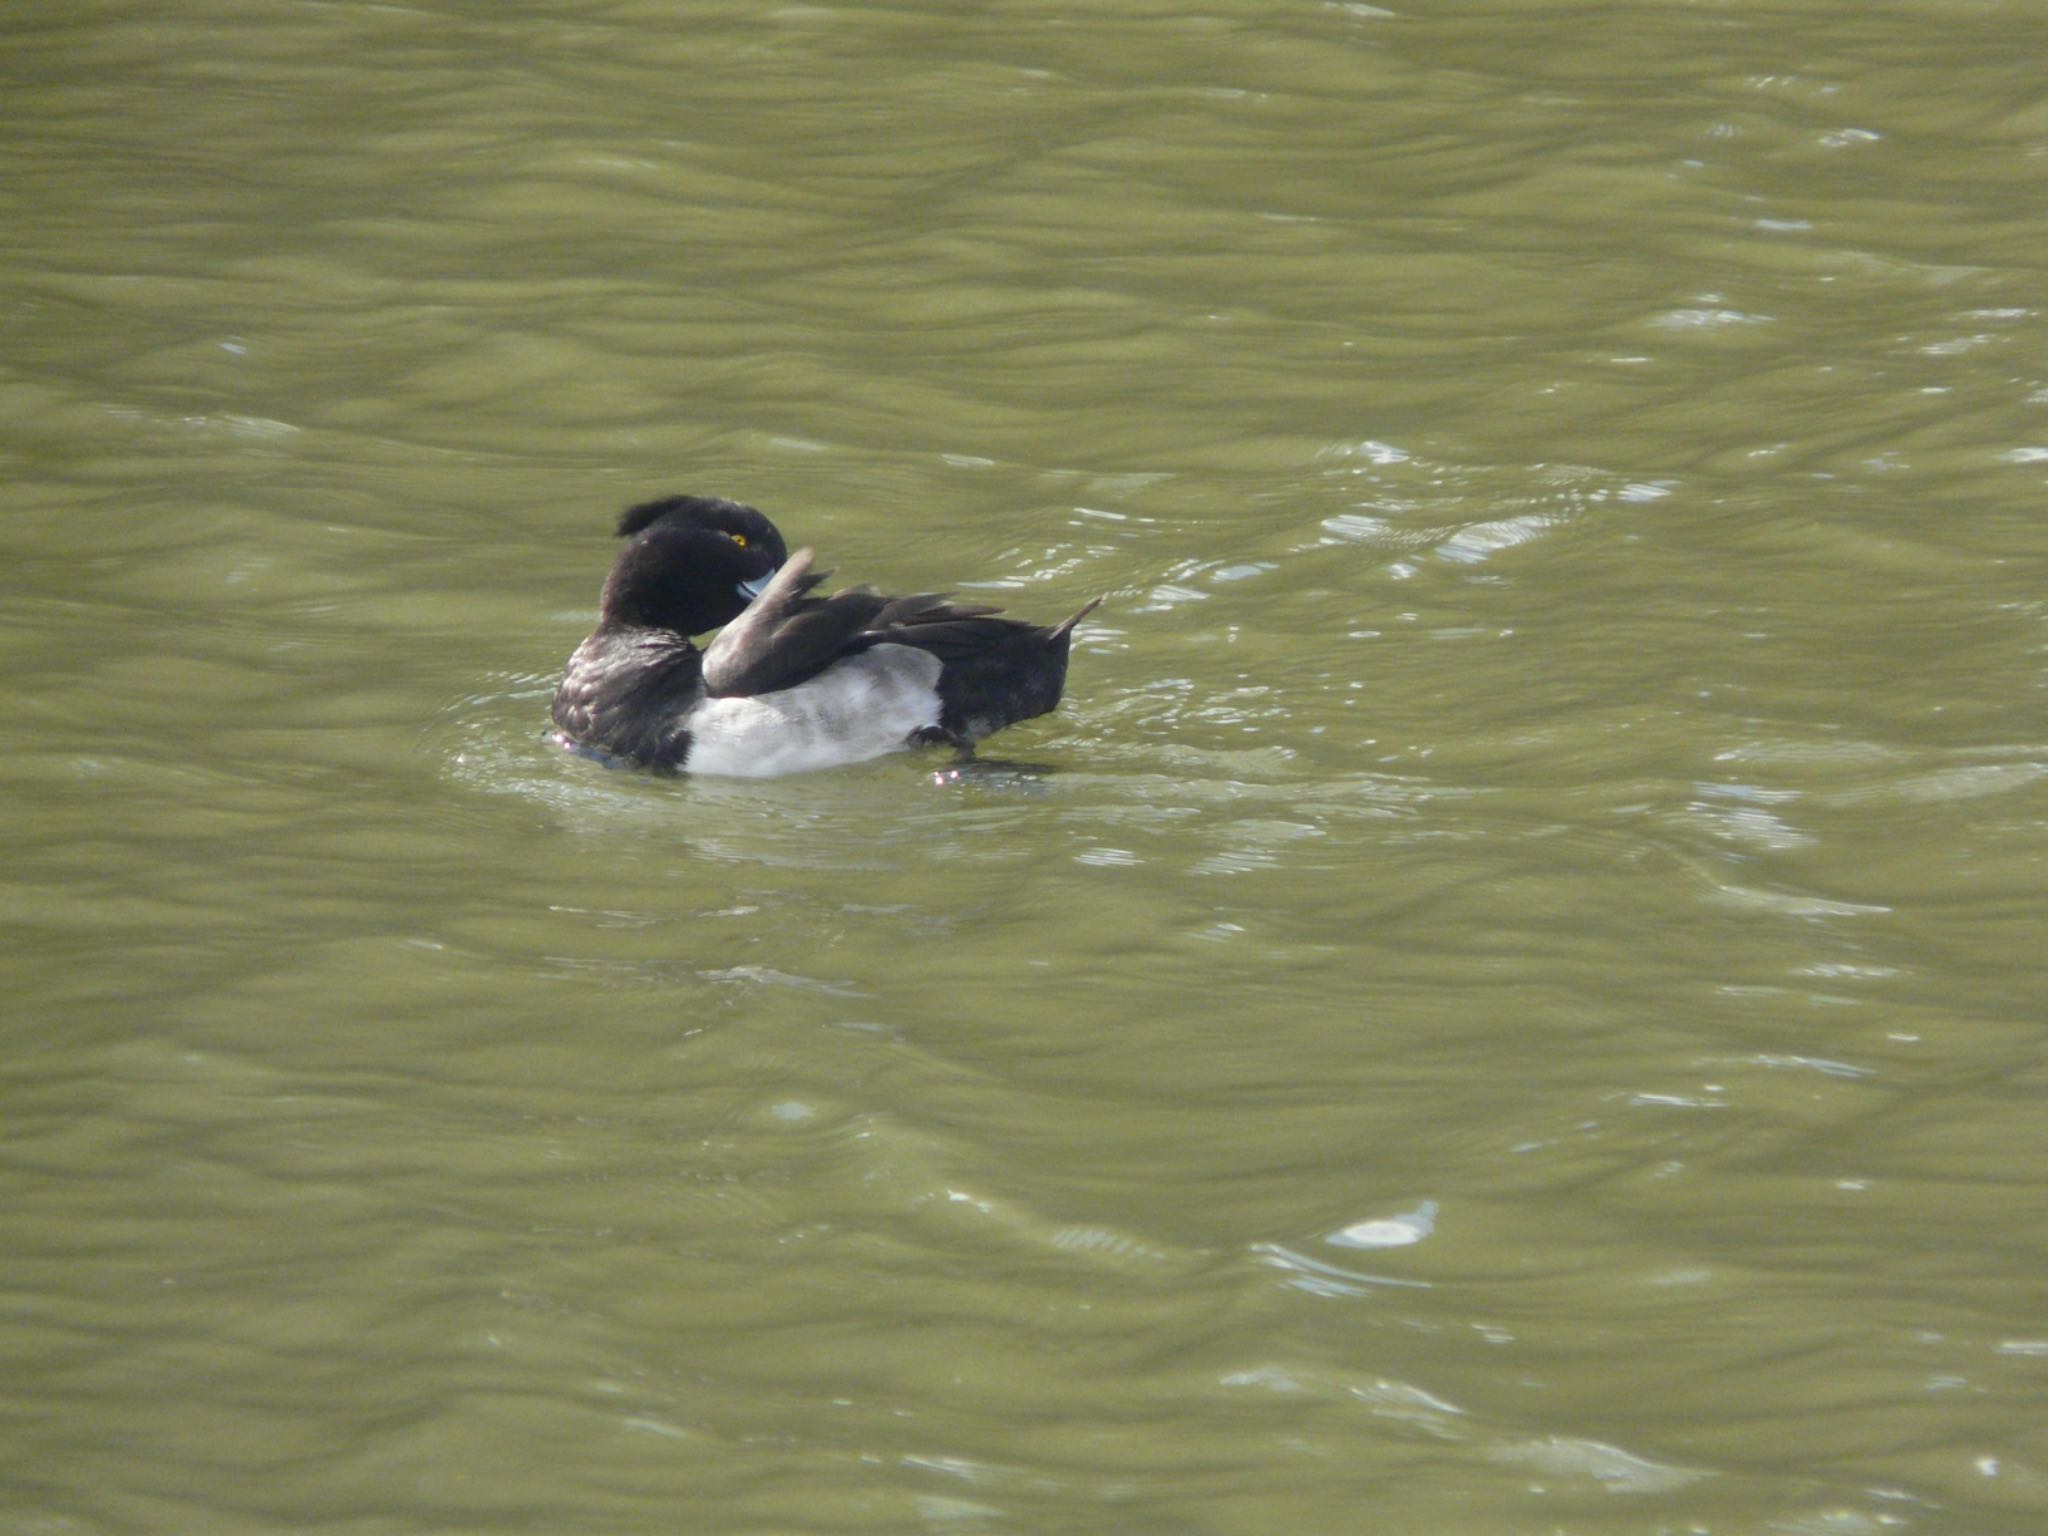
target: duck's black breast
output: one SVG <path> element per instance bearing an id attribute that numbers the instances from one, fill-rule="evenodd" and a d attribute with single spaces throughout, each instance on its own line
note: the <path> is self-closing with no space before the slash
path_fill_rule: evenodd
<path id="1" fill-rule="evenodd" d="M 573 655 L 553 699 L 551 714 L 556 726 L 573 742 L 654 767 L 679 769 L 688 753 L 691 739 L 686 716 L 702 701 L 701 654 L 685 637 L 655 630 L 602 628 L 587 638 Z"/>

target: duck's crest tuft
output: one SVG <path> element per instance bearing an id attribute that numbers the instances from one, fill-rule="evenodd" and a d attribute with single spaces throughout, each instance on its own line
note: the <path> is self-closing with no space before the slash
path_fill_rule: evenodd
<path id="1" fill-rule="evenodd" d="M 664 516 L 677 512 L 729 512 L 749 510 L 744 505 L 725 498 L 685 495 L 670 495 L 634 505 L 621 514 L 615 531 L 618 537 L 626 538 L 636 535 Z"/>

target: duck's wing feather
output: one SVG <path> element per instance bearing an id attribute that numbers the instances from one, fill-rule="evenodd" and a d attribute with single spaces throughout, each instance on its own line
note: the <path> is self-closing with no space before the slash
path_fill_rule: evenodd
<path id="1" fill-rule="evenodd" d="M 885 597 L 866 587 L 847 589 L 824 599 L 811 594 L 828 574 L 811 570 L 813 551 L 806 547 L 791 556 L 751 605 L 721 631 L 703 653 L 703 682 L 710 696 L 752 696 L 798 686 L 840 658 L 882 644 L 908 645 L 936 656 L 943 663 L 990 662 L 1004 647 L 1022 642 L 1061 645 L 1074 624 L 1097 605 L 1092 603 L 1052 630 L 1001 616 L 999 607 L 953 603 L 944 593 Z"/>
<path id="2" fill-rule="evenodd" d="M 927 593 L 887 599 L 870 623 L 869 630 L 879 637 L 885 631 L 912 628 L 955 620 L 977 618 L 1001 613 L 1002 609 L 991 606 L 970 606 L 951 603 L 948 593 L 931 594 Z"/>
<path id="3" fill-rule="evenodd" d="M 1097 608 L 1103 599 L 1097 598 L 1055 626 L 1038 626 L 1027 621 L 1001 617 L 1000 607 L 955 604 L 938 594 L 891 600 L 862 639 L 862 643 L 896 642 L 927 650 L 949 664 L 985 658 L 992 650 L 1026 642 L 1039 647 L 1061 647 L 1077 623 Z"/>
<path id="4" fill-rule="evenodd" d="M 828 573 L 810 571 L 813 552 L 808 547 L 790 555 L 758 598 L 716 636 L 703 653 L 703 679 L 706 692 L 714 696 L 751 696 L 792 687 L 812 676 L 848 650 L 889 604 L 879 595 L 866 588 L 849 589 L 826 599 L 809 595 Z"/>

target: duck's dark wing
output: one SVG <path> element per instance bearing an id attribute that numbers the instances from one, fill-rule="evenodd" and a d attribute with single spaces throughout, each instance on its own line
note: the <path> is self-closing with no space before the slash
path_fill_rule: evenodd
<path id="1" fill-rule="evenodd" d="M 779 569 L 765 590 L 713 639 L 703 654 L 703 682 L 712 696 L 751 696 L 796 686 L 857 645 L 857 639 L 891 604 L 868 588 L 846 590 L 826 599 L 809 595 L 828 573 L 811 573 L 812 550 L 798 550 Z"/>
<path id="2" fill-rule="evenodd" d="M 1055 708 L 1062 696 L 1072 630 L 1101 600 L 1092 601 L 1057 625 L 1041 626 L 1003 617 L 992 607 L 955 605 L 938 594 L 887 598 L 861 587 L 823 599 L 809 595 L 823 577 L 810 571 L 811 552 L 806 549 L 789 558 L 757 600 L 717 636 L 703 656 L 705 690 L 714 695 L 754 695 L 796 687 L 842 658 L 878 646 L 901 646 L 923 651 L 938 661 L 938 735 L 963 745 Z"/>
<path id="3" fill-rule="evenodd" d="M 1001 645 L 1028 637 L 1038 645 L 1055 645 L 1064 641 L 1077 623 L 1098 607 L 1102 599 L 1095 599 L 1060 624 L 1048 627 L 1000 616 L 1002 608 L 953 604 L 940 594 L 891 599 L 871 624 L 862 643 L 901 643 L 928 650 L 947 662 L 964 661 Z"/>
<path id="4" fill-rule="evenodd" d="M 1017 627 L 1017 621 L 992 617 L 1003 611 L 995 606 L 955 604 L 946 594 L 920 594 L 886 599 L 858 641 L 862 647 L 884 643 L 906 644 L 929 650 L 945 660 L 972 648 L 990 634 Z"/>

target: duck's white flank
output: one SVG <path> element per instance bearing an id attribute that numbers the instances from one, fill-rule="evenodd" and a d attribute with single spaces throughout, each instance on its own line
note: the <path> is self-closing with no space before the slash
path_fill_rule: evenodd
<path id="1" fill-rule="evenodd" d="M 687 721 L 693 739 L 682 767 L 691 774 L 766 777 L 867 760 L 905 747 L 914 731 L 938 726 L 941 706 L 936 690 L 942 663 L 931 652 L 884 643 L 841 661 L 797 687 L 753 696 L 707 698 Z"/>

